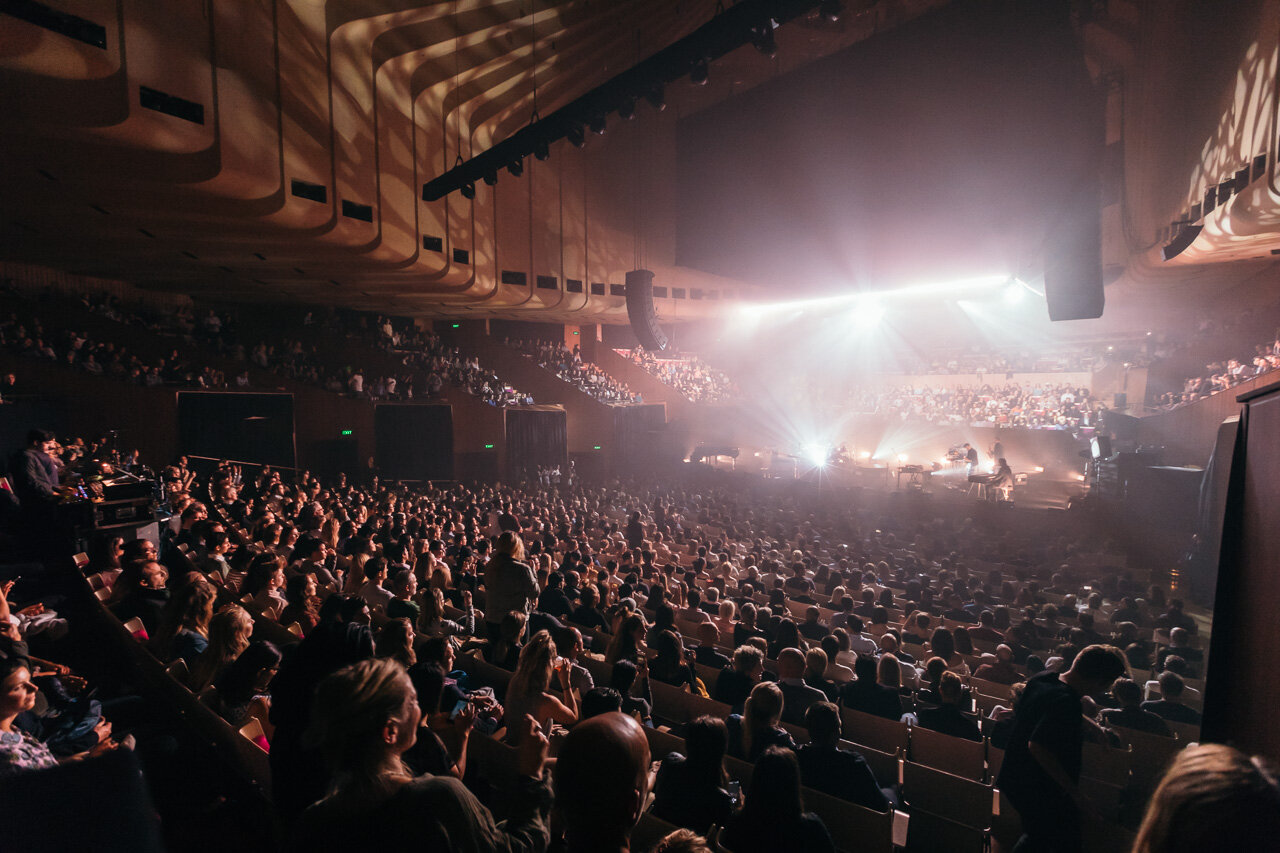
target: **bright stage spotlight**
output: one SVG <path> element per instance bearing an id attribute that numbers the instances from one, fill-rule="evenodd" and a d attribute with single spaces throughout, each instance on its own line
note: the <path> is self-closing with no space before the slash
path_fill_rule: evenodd
<path id="1" fill-rule="evenodd" d="M 1023 301 L 1026 292 L 1024 288 L 1018 284 L 1012 282 L 1004 288 L 1002 296 L 1005 303 L 1009 305 L 1015 305 L 1019 304 Z"/>
<path id="2" fill-rule="evenodd" d="M 856 328 L 866 331 L 877 327 L 884 318 L 885 310 L 882 304 L 877 300 L 870 297 L 862 297 L 857 300 L 852 318 L 853 324 Z"/>
<path id="3" fill-rule="evenodd" d="M 863 451 L 859 453 L 859 458 L 865 460 L 871 459 L 872 455 L 870 451 Z"/>
<path id="4" fill-rule="evenodd" d="M 908 459 L 908 455 L 905 453 L 899 453 L 897 458 L 900 463 L 905 463 Z"/>
<path id="5" fill-rule="evenodd" d="M 830 448 L 824 445 L 818 444 L 810 444 L 805 446 L 803 451 L 805 458 L 817 467 L 821 468 L 826 466 L 830 455 Z"/>

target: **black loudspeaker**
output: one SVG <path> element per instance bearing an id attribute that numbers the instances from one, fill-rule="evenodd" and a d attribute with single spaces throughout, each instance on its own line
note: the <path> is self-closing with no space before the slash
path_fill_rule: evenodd
<path id="1" fill-rule="evenodd" d="M 660 351 L 666 348 L 668 340 L 659 325 L 654 306 L 652 288 L 654 275 L 652 271 L 640 269 L 628 272 L 625 276 L 627 312 L 631 327 L 641 345 L 648 351 Z"/>
<path id="2" fill-rule="evenodd" d="M 1105 298 L 1101 258 L 1101 231 L 1100 210 L 1094 200 L 1077 207 L 1074 213 L 1050 239 L 1045 266 L 1045 292 L 1050 319 L 1054 321 L 1097 318 L 1103 315 Z"/>

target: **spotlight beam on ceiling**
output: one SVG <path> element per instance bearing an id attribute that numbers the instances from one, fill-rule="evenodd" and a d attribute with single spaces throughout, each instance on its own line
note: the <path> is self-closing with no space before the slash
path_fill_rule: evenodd
<path id="1" fill-rule="evenodd" d="M 430 202 L 493 175 L 514 161 L 569 135 L 571 131 L 593 122 L 603 126 L 603 117 L 610 112 L 624 111 L 639 97 L 652 97 L 655 90 L 690 74 L 696 66 L 703 66 L 758 38 L 762 27 L 780 25 L 821 6 L 826 16 L 834 4 L 820 0 L 743 0 L 717 14 L 692 33 L 658 52 L 552 113 L 521 128 L 505 140 L 425 183 L 422 189 L 422 200 Z"/>

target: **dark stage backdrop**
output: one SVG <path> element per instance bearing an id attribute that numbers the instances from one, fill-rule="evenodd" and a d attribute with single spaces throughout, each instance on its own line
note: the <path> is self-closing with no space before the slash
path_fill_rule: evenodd
<path id="1" fill-rule="evenodd" d="M 408 405 L 387 404 L 376 406 L 374 411 L 375 461 L 383 478 L 410 480 L 448 480 L 454 477 L 453 454 L 453 425 L 452 408 L 448 405 Z"/>
<path id="2" fill-rule="evenodd" d="M 507 408 L 505 412 L 505 428 L 507 463 L 508 471 L 513 475 L 521 472 L 534 474 L 539 466 L 566 466 L 568 461 L 567 446 L 567 413 L 562 409 L 525 409 Z"/>
<path id="3" fill-rule="evenodd" d="M 294 414 L 294 399 L 290 394 L 177 392 L 179 452 L 189 455 L 241 461 L 288 468 L 295 467 Z"/>

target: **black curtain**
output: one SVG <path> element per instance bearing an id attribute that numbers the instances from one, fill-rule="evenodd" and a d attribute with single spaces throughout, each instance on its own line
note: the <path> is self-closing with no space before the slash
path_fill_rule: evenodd
<path id="1" fill-rule="evenodd" d="M 380 473 L 385 478 L 417 481 L 436 480 L 450 480 L 454 477 L 452 408 L 447 405 L 415 405 L 384 404 L 375 406 L 375 459 Z"/>
<path id="2" fill-rule="evenodd" d="M 521 473 L 534 474 L 539 466 L 567 466 L 567 414 L 562 410 L 544 410 L 507 408 L 505 422 L 507 465 L 510 474 L 515 475 Z"/>
<path id="3" fill-rule="evenodd" d="M 293 396 L 289 394 L 178 392 L 178 423 L 179 451 L 184 454 L 291 468 L 295 466 L 294 420 Z"/>

